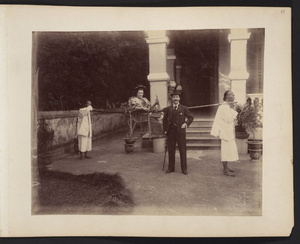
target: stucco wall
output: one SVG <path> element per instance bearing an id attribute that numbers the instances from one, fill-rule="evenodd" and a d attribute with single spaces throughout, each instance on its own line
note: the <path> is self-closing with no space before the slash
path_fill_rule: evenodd
<path id="1" fill-rule="evenodd" d="M 48 112 L 40 111 L 38 115 L 39 118 L 44 118 L 49 125 L 54 131 L 54 139 L 52 147 L 56 154 L 64 153 L 65 152 L 69 152 L 73 150 L 73 144 L 74 138 L 77 138 L 76 131 L 76 124 L 78 112 L 76 109 L 71 111 L 50 111 Z M 103 136 L 126 128 L 127 122 L 123 111 L 108 111 L 104 110 L 100 112 L 95 112 L 94 110 L 91 114 L 93 134 L 93 140 L 95 141 Z"/>

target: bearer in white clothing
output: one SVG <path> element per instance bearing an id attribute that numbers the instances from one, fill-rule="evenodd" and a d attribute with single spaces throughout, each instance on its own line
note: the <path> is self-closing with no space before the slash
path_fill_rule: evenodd
<path id="1" fill-rule="evenodd" d="M 91 151 L 92 147 L 92 126 L 90 113 L 93 109 L 90 101 L 87 101 L 86 107 L 79 109 L 78 124 L 77 130 L 78 140 L 78 145 L 80 153 L 80 158 L 82 161 L 83 157 L 83 152 L 85 158 L 90 158 L 87 154 L 88 151 Z"/>
<path id="2" fill-rule="evenodd" d="M 219 106 L 216 115 L 211 132 L 211 136 L 212 135 L 221 139 L 221 159 L 224 169 L 224 175 L 231 176 L 236 176 L 231 173 L 235 171 L 229 169 L 228 162 L 237 161 L 239 160 L 237 148 L 235 140 L 235 124 L 237 113 L 233 108 L 234 106 L 234 101 L 235 97 L 233 91 L 227 90 L 224 94 L 224 99 L 225 103 Z"/>

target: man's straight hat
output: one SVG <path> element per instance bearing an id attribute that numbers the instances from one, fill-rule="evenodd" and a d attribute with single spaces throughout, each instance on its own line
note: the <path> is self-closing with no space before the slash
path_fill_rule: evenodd
<path id="1" fill-rule="evenodd" d="M 172 98 L 174 95 L 178 95 L 181 96 L 181 93 L 179 91 L 175 91 L 171 94 Z"/>

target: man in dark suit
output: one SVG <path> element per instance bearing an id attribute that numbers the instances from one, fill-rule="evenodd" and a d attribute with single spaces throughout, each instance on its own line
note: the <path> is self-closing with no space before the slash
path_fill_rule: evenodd
<path id="1" fill-rule="evenodd" d="M 172 105 L 167 107 L 163 109 L 164 115 L 163 121 L 163 125 L 164 131 L 167 136 L 168 145 L 169 163 L 168 169 L 165 173 L 170 173 L 175 171 L 175 161 L 176 141 L 179 148 L 181 164 L 181 169 L 183 174 L 186 175 L 188 174 L 187 169 L 186 141 L 186 128 L 193 122 L 193 117 L 190 113 L 187 107 L 182 105 L 179 103 L 180 99 L 180 95 L 178 92 L 174 92 L 171 96 L 172 96 Z"/>

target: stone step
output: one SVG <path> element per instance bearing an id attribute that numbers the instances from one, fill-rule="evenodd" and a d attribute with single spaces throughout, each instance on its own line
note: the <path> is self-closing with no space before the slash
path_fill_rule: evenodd
<path id="1" fill-rule="evenodd" d="M 186 139 L 187 143 L 192 144 L 196 144 L 200 143 L 207 144 L 221 144 L 221 140 L 214 137 L 187 137 Z"/>
<path id="2" fill-rule="evenodd" d="M 209 132 L 206 132 L 202 133 L 204 132 L 200 133 L 199 132 L 195 133 L 188 133 L 187 131 L 187 137 L 203 137 L 214 138 L 214 136 L 211 136 Z"/>
<path id="3" fill-rule="evenodd" d="M 210 136 L 211 128 L 188 128 L 186 131 L 187 136 Z"/>
<path id="4" fill-rule="evenodd" d="M 220 144 L 215 144 L 199 143 L 192 143 L 194 144 L 187 143 L 187 150 L 220 150 L 221 146 Z"/>
<path id="5" fill-rule="evenodd" d="M 195 120 L 193 121 L 202 121 L 207 122 L 205 121 L 212 122 L 214 121 L 214 118 L 200 118 L 202 117 L 198 118 L 197 117 L 193 119 Z"/>
<path id="6" fill-rule="evenodd" d="M 196 120 L 196 121 L 194 120 L 191 124 L 189 128 L 196 128 L 194 127 L 199 128 L 200 126 L 200 128 L 204 127 L 205 128 L 211 128 L 213 124 L 213 121 L 202 121 Z"/>

